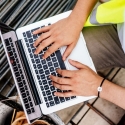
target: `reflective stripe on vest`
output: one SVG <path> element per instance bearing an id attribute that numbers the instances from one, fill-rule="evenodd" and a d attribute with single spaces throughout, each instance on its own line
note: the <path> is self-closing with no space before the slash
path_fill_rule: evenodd
<path id="1" fill-rule="evenodd" d="M 125 21 L 125 0 L 111 0 L 111 1 L 101 4 L 96 8 L 92 11 L 86 22 L 84 26 L 92 26 L 101 25 L 114 24 L 121 23 Z"/>

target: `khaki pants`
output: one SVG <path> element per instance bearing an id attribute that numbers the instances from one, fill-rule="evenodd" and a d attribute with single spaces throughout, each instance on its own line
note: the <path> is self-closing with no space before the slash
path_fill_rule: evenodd
<path id="1" fill-rule="evenodd" d="M 118 37 L 117 30 L 115 25 L 110 25 L 106 26 L 102 26 L 88 27 L 83 28 L 83 33 L 88 49 L 90 54 L 92 58 L 97 71 L 103 69 L 116 67 L 120 67 L 125 68 L 125 55 L 122 48 Z"/>

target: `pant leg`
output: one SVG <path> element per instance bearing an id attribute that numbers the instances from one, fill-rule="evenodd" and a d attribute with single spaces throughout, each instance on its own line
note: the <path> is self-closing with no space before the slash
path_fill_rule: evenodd
<path id="1" fill-rule="evenodd" d="M 107 68 L 120 67 L 125 68 L 125 55 L 122 49 L 118 36 L 116 28 L 114 25 L 107 25 L 109 26 L 87 27 L 83 28 L 83 33 L 87 46 L 87 47 L 92 58 L 97 71 L 103 69 Z"/>

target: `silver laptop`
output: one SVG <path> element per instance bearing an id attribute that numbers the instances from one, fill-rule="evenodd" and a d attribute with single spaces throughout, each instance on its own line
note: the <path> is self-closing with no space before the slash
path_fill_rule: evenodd
<path id="1" fill-rule="evenodd" d="M 35 30 L 54 23 L 61 19 L 65 18 L 72 12 L 70 11 L 64 13 L 48 18 L 32 24 L 19 28 L 14 31 L 11 31 L 3 34 L 2 31 L 2 27 L 0 33 L 0 34 L 2 41 L 6 54 L 12 73 L 22 104 L 23 107 L 28 121 L 28 123 L 32 123 L 34 120 L 39 119 L 42 115 L 43 114 L 49 114 L 76 104 L 93 98 L 96 96 L 91 96 L 85 97 L 81 96 L 63 97 L 58 97 L 54 95 L 54 92 L 58 91 L 59 92 L 65 92 L 56 88 L 51 84 L 51 80 L 49 77 L 50 74 L 60 77 L 61 77 L 60 74 L 57 74 L 56 69 L 58 68 L 72 70 L 77 70 L 76 68 L 71 65 L 68 61 L 68 59 L 70 59 L 75 60 L 84 64 L 88 66 L 95 71 L 96 71 L 92 60 L 87 49 L 86 44 L 86 43 L 82 34 L 83 33 L 81 33 L 77 44 L 70 55 L 69 56 L 66 60 L 67 61 L 62 61 L 62 56 L 66 48 L 66 46 L 62 47 L 52 54 L 46 59 L 42 59 L 42 56 L 51 45 L 47 47 L 37 55 L 34 55 L 35 48 L 33 46 L 34 41 L 40 36 L 40 34 L 36 35 L 31 34 Z M 13 60 L 13 63 L 10 61 Z"/>

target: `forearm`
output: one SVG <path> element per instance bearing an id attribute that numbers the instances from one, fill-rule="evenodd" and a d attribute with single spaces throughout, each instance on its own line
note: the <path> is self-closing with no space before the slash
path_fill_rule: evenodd
<path id="1" fill-rule="evenodd" d="M 105 82 L 103 84 L 102 88 L 102 92 L 100 93 L 100 97 L 109 101 L 123 108 L 124 110 L 125 108 L 125 88 L 117 85 L 108 81 L 109 80 L 105 80 Z"/>
<path id="2" fill-rule="evenodd" d="M 98 0 L 78 0 L 76 5 L 69 17 L 70 17 L 71 20 L 75 22 L 74 23 L 78 24 L 77 25 L 77 29 L 80 31 L 81 31 L 90 13 L 95 5 L 97 1 Z"/>

